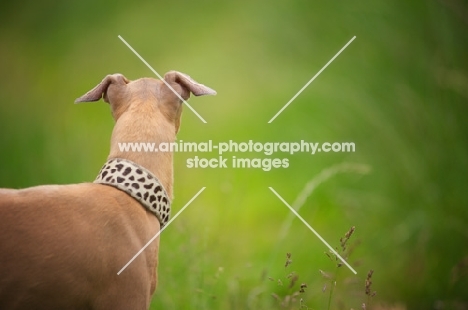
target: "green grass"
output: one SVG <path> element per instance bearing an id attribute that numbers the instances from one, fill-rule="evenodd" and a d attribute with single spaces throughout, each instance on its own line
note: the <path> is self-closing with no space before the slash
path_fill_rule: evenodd
<path id="1" fill-rule="evenodd" d="M 206 1 L 116 2 L 61 4 L 55 1 L 2 4 L 0 11 L 0 146 L 0 186 L 17 188 L 47 183 L 69 183 L 93 180 L 107 155 L 112 124 L 108 107 L 104 102 L 76 105 L 72 101 L 110 73 L 121 72 L 131 79 L 153 75 L 116 37 L 121 35 L 161 74 L 174 68 L 219 91 L 217 97 L 192 98 L 190 103 L 209 123 L 204 124 L 186 108 L 178 138 L 187 141 L 249 141 L 351 141 L 356 143 L 356 153 L 274 155 L 289 158 L 290 166 L 266 172 L 256 169 L 188 169 L 185 161 L 196 154 L 178 153 L 175 157 L 175 213 L 203 186 L 208 187 L 162 235 L 158 287 L 151 309 L 284 309 L 271 294 L 284 298 L 306 283 L 302 309 L 327 309 L 330 279 L 324 279 L 319 270 L 332 274 L 335 267 L 324 254 L 328 249 L 296 218 L 282 236 L 281 230 L 290 212 L 270 191 L 270 185 L 291 205 L 308 182 L 320 176 L 323 171 L 347 163 L 368 169 L 367 173 L 348 172 L 335 174 L 319 183 L 303 202 L 300 213 L 334 248 L 349 227 L 356 226 L 355 238 L 360 242 L 349 261 L 359 273 L 355 276 L 343 266 L 338 269 L 330 309 L 359 309 L 366 299 L 364 283 L 370 269 L 374 270 L 372 289 L 378 292 L 371 304 L 398 304 L 411 308 L 429 309 L 442 304 L 446 310 L 467 307 L 467 220 L 468 124 L 466 120 L 468 79 L 466 5 L 457 0 L 416 2 L 400 1 L 332 1 L 328 3 L 247 1 L 216 3 Z M 270 125 L 266 122 L 355 34 L 356 40 Z M 299 276 L 294 289 L 285 288 L 292 270 Z M 291 252 L 293 263 L 285 269 L 285 254 Z M 301 309 L 299 298 L 288 308 Z"/>

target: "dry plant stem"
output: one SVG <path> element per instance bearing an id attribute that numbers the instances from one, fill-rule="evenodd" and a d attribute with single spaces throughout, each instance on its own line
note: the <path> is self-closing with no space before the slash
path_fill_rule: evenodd
<path id="1" fill-rule="evenodd" d="M 327 309 L 330 310 L 331 308 L 332 297 L 333 295 L 334 289 L 336 285 L 337 276 L 340 265 L 338 263 L 333 274 L 334 275 L 329 277 L 330 279 L 330 287 L 328 301 Z M 329 258 L 332 259 L 332 257 L 326 253 Z M 336 261 L 336 256 L 335 259 Z"/>
<path id="2" fill-rule="evenodd" d="M 345 233 L 344 237 L 341 237 L 340 240 L 341 254 L 346 260 L 349 255 L 349 249 L 347 253 L 347 243 L 355 231 L 355 226 L 353 226 Z M 329 296 L 328 305 L 328 309 L 330 309 L 331 305 L 332 296 L 335 288 L 339 269 L 342 265 L 340 262 L 337 262 L 336 265 L 335 271 L 331 281 L 331 286 Z M 367 293 L 367 285 L 368 281 L 366 279 L 366 295 Z M 337 261 L 337 257 L 335 255 L 335 260 Z"/>
<path id="3" fill-rule="evenodd" d="M 372 276 L 374 271 L 372 270 L 371 269 L 368 273 L 367 277 L 365 281 L 365 293 L 367 296 L 367 305 L 371 305 L 370 304 L 371 297 L 373 297 L 373 293 L 371 292 L 372 280 Z"/>
<path id="4" fill-rule="evenodd" d="M 369 173 L 371 169 L 370 166 L 364 164 L 350 163 L 339 163 L 341 164 L 334 165 L 323 170 L 316 176 L 307 183 L 296 199 L 291 206 L 298 212 L 302 207 L 305 203 L 307 199 L 319 185 L 323 183 L 332 177 L 340 173 L 355 173 L 364 175 Z M 286 236 L 295 217 L 294 214 L 290 213 L 283 223 L 279 236 L 279 241 L 283 240 Z"/>
<path id="5" fill-rule="evenodd" d="M 335 270 L 334 276 L 332 278 L 330 284 L 331 284 L 329 296 L 328 303 L 328 305 L 327 309 L 330 310 L 331 308 L 331 303 L 334 290 L 335 286 L 336 286 L 336 282 L 338 270 L 339 267 L 337 266 Z"/>
<path id="6" fill-rule="evenodd" d="M 304 187 L 291 206 L 298 212 L 305 203 L 307 199 L 319 185 L 336 175 L 342 173 L 353 173 L 363 175 L 370 173 L 371 169 L 370 165 L 355 163 L 348 163 L 344 162 L 344 163 L 337 164 L 324 169 L 317 175 L 312 178 Z M 283 222 L 280 231 L 278 238 L 278 242 L 276 242 L 276 247 L 271 256 L 273 261 L 279 254 L 281 243 L 285 238 L 289 231 L 295 216 L 293 213 L 289 213 Z"/>

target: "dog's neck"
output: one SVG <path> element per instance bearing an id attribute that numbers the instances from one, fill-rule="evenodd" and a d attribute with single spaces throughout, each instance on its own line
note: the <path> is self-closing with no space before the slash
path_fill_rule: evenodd
<path id="1" fill-rule="evenodd" d="M 132 143 L 135 145 L 141 143 L 154 143 L 155 149 L 162 143 L 169 143 L 175 141 L 175 127 L 166 119 L 153 111 L 141 111 L 136 112 L 128 111 L 120 116 L 116 122 L 112 133 L 110 153 L 108 159 L 119 158 L 127 159 L 147 169 L 157 177 L 167 192 L 170 199 L 173 199 L 173 156 L 172 152 L 155 152 L 145 151 L 142 147 L 141 151 L 131 150 L 125 151 L 119 143 Z M 133 114 L 138 112 L 138 117 Z"/>

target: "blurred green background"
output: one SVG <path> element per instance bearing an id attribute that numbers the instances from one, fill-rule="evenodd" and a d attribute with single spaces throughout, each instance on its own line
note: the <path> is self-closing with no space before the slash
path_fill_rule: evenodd
<path id="1" fill-rule="evenodd" d="M 107 74 L 120 72 L 130 79 L 154 75 L 117 37 L 121 34 L 161 75 L 170 70 L 182 71 L 219 92 L 216 97 L 191 98 L 190 104 L 209 122 L 204 124 L 186 108 L 178 138 L 187 141 L 268 141 L 355 142 L 357 152 L 285 155 L 277 153 L 274 157 L 289 158 L 290 166 L 265 172 L 260 169 L 187 169 L 185 160 L 198 154 L 176 153 L 174 215 L 203 185 L 207 188 L 162 235 L 158 286 L 151 309 L 360 309 L 363 302 L 376 309 L 468 309 L 468 120 L 468 5 L 461 0 L 419 1 L 231 1 L 46 1 L 1 2 L 0 16 L 0 186 L 18 188 L 50 183 L 66 184 L 93 180 L 106 158 L 113 124 L 106 102 L 73 105 L 74 100 L 99 82 Z M 292 204 L 310 180 L 316 185 L 298 212 L 334 247 L 340 248 L 339 240 L 352 225 L 357 229 L 349 241 L 354 250 L 348 261 L 359 272 L 356 276 L 323 255 L 328 249 L 297 219 L 286 225 L 290 212 L 267 187 L 271 186 Z M 355 41 L 270 125 L 266 122 L 355 35 Z M 369 270 L 374 269 L 372 289 L 377 295 L 371 298 L 365 295 L 364 281 Z M 294 286 L 289 288 L 289 273 L 299 276 Z M 292 264 L 285 268 L 286 253 L 291 253 Z M 296 296 L 301 283 L 307 283 L 306 291 Z M 284 236 L 279 233 L 284 224 L 288 228 Z"/>

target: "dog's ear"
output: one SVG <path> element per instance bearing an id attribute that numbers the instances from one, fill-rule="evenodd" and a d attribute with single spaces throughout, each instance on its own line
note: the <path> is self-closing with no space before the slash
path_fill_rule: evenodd
<path id="1" fill-rule="evenodd" d="M 166 73 L 164 77 L 165 81 L 170 84 L 175 82 L 179 84 L 183 88 L 188 91 L 192 93 L 196 96 L 209 95 L 216 95 L 216 91 L 202 84 L 200 84 L 195 81 L 189 76 L 183 73 L 175 71 L 171 71 Z M 188 92 L 188 96 L 184 96 L 180 94 L 184 99 L 188 99 L 190 94 Z"/>
<path id="2" fill-rule="evenodd" d="M 113 74 L 111 75 L 107 75 L 99 84 L 82 96 L 76 99 L 74 103 L 77 103 L 99 101 L 102 97 L 107 103 L 107 95 L 106 97 L 108 87 L 112 84 L 121 85 L 126 85 L 130 81 L 121 74 Z"/>

